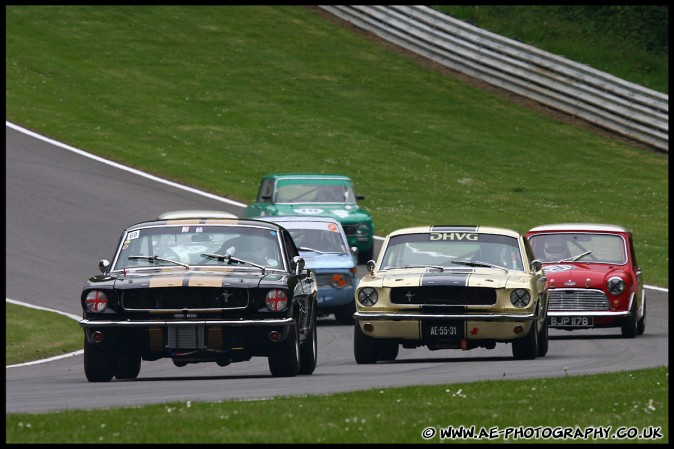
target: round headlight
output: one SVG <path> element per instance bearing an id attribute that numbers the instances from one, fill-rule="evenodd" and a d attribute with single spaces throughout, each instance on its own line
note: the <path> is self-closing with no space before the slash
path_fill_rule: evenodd
<path id="1" fill-rule="evenodd" d="M 615 276 L 610 278 L 607 282 L 606 287 L 609 292 L 614 295 L 618 295 L 622 293 L 625 288 L 625 284 L 623 279 L 619 277 Z"/>
<path id="2" fill-rule="evenodd" d="M 522 308 L 528 306 L 531 300 L 531 297 L 529 291 L 525 289 L 516 289 L 511 292 L 510 299 L 511 303 L 516 307 Z"/>
<path id="3" fill-rule="evenodd" d="M 364 306 L 372 306 L 376 304 L 378 300 L 378 293 L 374 288 L 366 287 L 359 290 L 357 296 L 360 303 Z"/>
<path id="4" fill-rule="evenodd" d="M 108 303 L 108 299 L 106 295 L 103 291 L 94 290 L 89 292 L 88 292 L 85 300 L 86 306 L 88 311 L 92 312 L 97 313 L 103 312 L 107 307 Z"/>
<path id="5" fill-rule="evenodd" d="M 365 236 L 369 235 L 370 231 L 370 227 L 367 223 L 363 222 L 365 223 L 359 223 L 356 228 L 357 234 L 360 236 Z"/>
<path id="6" fill-rule="evenodd" d="M 267 292 L 265 299 L 266 306 L 270 311 L 277 312 L 283 311 L 287 307 L 288 301 L 286 293 L 282 290 L 278 289 L 274 289 Z"/>

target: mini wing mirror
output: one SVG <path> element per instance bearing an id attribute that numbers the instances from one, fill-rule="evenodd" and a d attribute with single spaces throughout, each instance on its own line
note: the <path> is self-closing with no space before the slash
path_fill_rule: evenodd
<path id="1" fill-rule="evenodd" d="M 298 275 L 301 273 L 305 266 L 305 261 L 302 257 L 298 256 L 293 257 L 293 261 L 295 268 L 295 274 Z"/>
<path id="2" fill-rule="evenodd" d="M 542 263 L 540 260 L 536 259 L 531 262 L 531 267 L 532 271 L 537 272 L 541 270 L 542 268 Z"/>
<path id="3" fill-rule="evenodd" d="M 107 270 L 110 264 L 110 263 L 108 260 L 104 259 L 100 261 L 98 267 L 99 265 L 99 271 L 101 271 L 101 273 L 105 273 Z"/>
<path id="4" fill-rule="evenodd" d="M 374 275 L 374 269 L 376 262 L 373 260 L 369 260 L 366 264 L 370 275 Z"/>

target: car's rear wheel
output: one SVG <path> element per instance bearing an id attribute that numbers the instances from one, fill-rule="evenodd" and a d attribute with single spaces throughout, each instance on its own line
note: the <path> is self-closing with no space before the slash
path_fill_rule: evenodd
<path id="1" fill-rule="evenodd" d="M 389 340 L 378 340 L 379 346 L 379 354 L 378 359 L 384 361 L 391 361 L 395 360 L 398 354 L 399 350 L 399 345 L 397 342 Z"/>
<path id="2" fill-rule="evenodd" d="M 539 350 L 538 339 L 539 333 L 537 329 L 537 320 L 534 320 L 528 333 L 525 337 L 512 341 L 512 352 L 515 359 L 522 360 L 528 360 L 535 359 Z"/>
<path id="3" fill-rule="evenodd" d="M 315 304 L 312 308 L 310 323 L 310 334 L 304 343 L 300 350 L 300 361 L 299 374 L 312 374 L 316 368 L 317 362 L 317 340 L 316 317 L 316 308 Z"/>
<path id="4" fill-rule="evenodd" d="M 644 298 L 643 307 L 643 313 L 641 317 L 638 321 L 637 324 L 637 335 L 643 335 L 643 334 L 645 330 L 646 310 L 646 303 Z"/>
<path id="5" fill-rule="evenodd" d="M 141 369 L 141 358 L 139 354 L 129 353 L 118 354 L 116 367 L 114 376 L 118 379 L 136 379 Z"/>
<path id="6" fill-rule="evenodd" d="M 117 354 L 113 352 L 103 349 L 88 342 L 85 334 L 84 341 L 84 369 L 86 377 L 89 382 L 108 382 L 113 378 L 117 364 Z"/>
<path id="7" fill-rule="evenodd" d="M 339 310 L 335 311 L 335 317 L 338 322 L 345 325 L 349 325 L 354 324 L 355 320 L 354 321 L 353 315 L 356 310 L 355 306 L 355 302 L 351 302 L 349 305 Z"/>
<path id="8" fill-rule="evenodd" d="M 630 309 L 630 314 L 624 321 L 621 327 L 621 333 L 623 337 L 628 338 L 635 338 L 638 332 L 637 325 L 637 319 L 636 315 L 637 311 L 636 302 L 634 300 Z"/>
<path id="9" fill-rule="evenodd" d="M 379 345 L 377 340 L 364 334 L 360 328 L 359 322 L 355 322 L 354 329 L 354 353 L 355 359 L 358 364 L 373 364 L 377 362 L 379 354 Z"/>
<path id="10" fill-rule="evenodd" d="M 293 377 L 298 374 L 300 365 L 300 353 L 298 331 L 296 324 L 289 331 L 289 335 L 274 352 L 268 356 L 268 363 L 271 374 L 275 377 Z"/>

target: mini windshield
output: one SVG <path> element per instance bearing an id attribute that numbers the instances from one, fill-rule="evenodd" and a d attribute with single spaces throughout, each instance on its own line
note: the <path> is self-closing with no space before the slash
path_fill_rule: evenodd
<path id="1" fill-rule="evenodd" d="M 343 234 L 339 232 L 339 224 L 329 223 L 321 223 L 317 225 L 308 224 L 304 225 L 300 224 L 286 224 L 284 225 L 291 235 L 298 249 L 325 253 L 344 253 L 348 252 L 348 245 Z"/>
<path id="2" fill-rule="evenodd" d="M 621 235 L 612 234 L 563 232 L 565 233 L 549 233 L 532 235 L 529 239 L 536 258 L 544 262 L 567 262 L 625 264 L 627 262 L 625 242 Z"/>
<path id="3" fill-rule="evenodd" d="M 113 270 L 156 266 L 195 265 L 223 266 L 227 264 L 246 265 L 216 258 L 203 256 L 203 254 L 211 254 L 223 256 L 230 256 L 268 268 L 282 269 L 283 265 L 277 232 L 268 229 L 240 226 L 175 225 L 140 228 L 127 233 L 113 264 Z"/>
<path id="4" fill-rule="evenodd" d="M 321 180 L 320 182 L 309 180 L 282 180 L 277 183 L 275 194 L 274 202 L 279 203 L 355 203 L 356 199 L 351 183 L 341 180 Z"/>
<path id="5" fill-rule="evenodd" d="M 397 268 L 429 266 L 439 268 L 445 268 L 493 266 L 514 270 L 523 271 L 523 262 L 517 239 L 510 237 L 496 234 L 464 233 L 460 235 L 454 233 L 436 232 L 398 235 L 391 237 L 386 248 L 381 266 L 382 270 Z"/>

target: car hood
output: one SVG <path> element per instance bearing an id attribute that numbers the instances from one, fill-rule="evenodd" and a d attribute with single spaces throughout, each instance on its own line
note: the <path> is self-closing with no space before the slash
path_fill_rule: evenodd
<path id="1" fill-rule="evenodd" d="M 284 215 L 325 216 L 331 217 L 336 219 L 343 223 L 354 223 L 371 220 L 370 214 L 354 204 L 317 204 L 313 203 L 305 204 L 296 203 L 294 204 L 276 204 L 268 208 L 268 214 L 278 216 Z"/>
<path id="2" fill-rule="evenodd" d="M 311 269 L 350 269 L 356 266 L 355 260 L 350 254 L 342 253 L 324 253 L 322 254 L 309 251 L 299 251 L 301 256 L 305 261 L 305 267 Z"/>
<path id="3" fill-rule="evenodd" d="M 457 286 L 503 288 L 514 288 L 527 286 L 530 276 L 525 273 L 513 271 L 508 273 L 500 269 L 481 269 L 479 270 L 456 270 L 440 272 L 439 271 L 401 272 L 380 273 L 379 275 L 369 276 L 370 281 L 367 285 L 388 288 L 418 286 L 422 287 L 435 286 Z"/>
<path id="4" fill-rule="evenodd" d="M 181 287 L 216 287 L 235 286 L 241 288 L 256 288 L 262 284 L 269 285 L 278 283 L 282 284 L 288 275 L 281 273 L 267 271 L 265 275 L 259 270 L 212 270 L 195 269 L 175 271 L 158 269 L 150 271 L 133 271 L 122 274 L 106 276 L 95 276 L 89 280 L 89 285 L 94 284 L 99 288 L 103 288 L 105 284 L 121 290 L 140 288 Z"/>
<path id="5" fill-rule="evenodd" d="M 549 283 L 556 288 L 588 288 L 603 288 L 607 279 L 613 276 L 620 276 L 624 279 L 626 275 L 625 271 L 620 266 L 604 264 L 564 263 L 559 264 L 544 264 L 543 269 L 547 278 Z"/>

